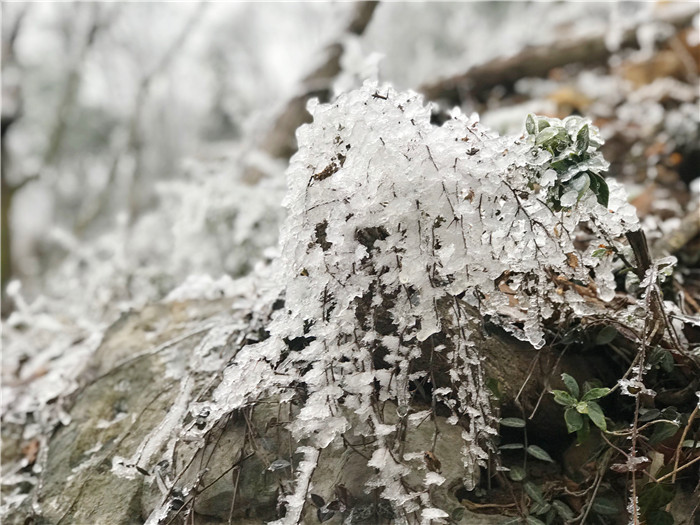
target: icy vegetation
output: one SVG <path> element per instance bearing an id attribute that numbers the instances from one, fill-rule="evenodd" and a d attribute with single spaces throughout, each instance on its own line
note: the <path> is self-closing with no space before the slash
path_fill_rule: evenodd
<path id="1" fill-rule="evenodd" d="M 2 412 L 13 420 L 43 405 L 45 400 L 72 391 L 86 361 L 100 341 L 104 330 L 123 313 L 154 301 L 234 297 L 236 286 L 231 276 L 238 277 L 251 271 L 255 262 L 270 258 L 263 253 L 277 242 L 276 230 L 284 212 L 279 205 L 285 191 L 279 177 L 271 177 L 253 186 L 241 181 L 241 170 L 227 170 L 221 165 L 211 165 L 190 161 L 187 180 L 173 181 L 160 187 L 161 205 L 131 226 L 125 215 L 119 218 L 115 229 L 90 243 L 83 243 L 62 229 L 54 228 L 51 233 L 51 244 L 72 255 L 58 264 L 44 284 L 43 294 L 34 300 L 27 300 L 18 280 L 7 289 L 17 306 L 4 325 L 3 342 L 4 362 L 8 370 L 14 369 L 19 377 L 18 385 L 12 379 L 3 383 Z M 225 162 L 226 166 L 244 163 L 239 152 L 235 150 Z M 44 374 L 51 359 L 50 373 Z M 83 301 L 75 300 L 77 290 Z"/>
<path id="2" fill-rule="evenodd" d="M 570 365 L 560 348 L 573 339 L 577 357 L 610 348 L 610 373 L 621 363 L 630 366 L 623 375 L 586 378 L 609 385 L 636 407 L 634 418 L 608 406 L 600 416 L 617 451 L 630 450 L 622 464 L 633 487 L 655 452 L 641 410 L 652 397 L 660 414 L 692 379 L 699 350 L 689 326 L 698 326 L 694 243 L 684 254 L 665 240 L 696 218 L 700 183 L 687 171 L 697 157 L 697 13 L 690 28 L 661 16 L 662 3 L 556 4 L 490 3 L 463 4 L 380 4 L 361 32 L 353 22 L 354 4 L 310 4 L 306 7 L 192 6 L 163 15 L 157 8 L 115 9 L 84 4 L 71 11 L 42 7 L 9 10 L 2 30 L 17 37 L 13 60 L 4 59 L 3 107 L 16 122 L 4 140 L 5 178 L 12 184 L 13 271 L 5 290 L 11 310 L 3 324 L 2 422 L 4 443 L 2 520 L 31 508 L 43 520 L 76 521 L 97 507 L 84 495 L 109 491 L 96 474 L 139 495 L 136 513 L 150 525 L 199 519 L 214 499 L 228 506 L 212 519 L 234 522 L 234 514 L 286 525 L 338 517 L 349 525 L 380 516 L 397 523 L 464 522 L 464 489 L 477 496 L 497 473 L 513 472 L 511 459 L 497 449 L 514 405 L 529 413 L 528 431 L 557 367 Z M 517 370 L 513 348 L 557 362 L 551 369 L 501 378 L 499 364 Z M 563 67 L 556 56 L 574 40 L 583 48 L 602 42 L 599 56 L 579 56 Z M 607 477 L 581 483 L 583 524 Z M 528 58 L 541 68 L 501 77 L 509 56 Z M 513 476 L 516 512 L 529 522 L 536 514 Z M 631 490 L 629 515 L 646 521 L 644 498 Z M 557 443 L 541 443 L 563 468 L 575 470 Z M 527 387 L 543 391 L 535 407 L 526 407 Z M 680 414 L 666 423 L 682 426 L 690 414 L 674 399 Z M 404 87 L 413 87 L 441 105 L 440 109 Z M 538 482 L 537 469 L 522 469 L 528 482 Z M 687 467 L 679 445 L 673 469 Z M 120 513 L 116 494 L 108 508 Z M 121 401 L 141 397 L 144 406 Z M 445 115 L 445 104 L 462 106 Z M 546 489 L 547 500 L 562 496 Z"/>
<path id="3" fill-rule="evenodd" d="M 272 179 L 247 192 L 237 176 L 211 174 L 194 164 L 195 183 L 170 184 L 163 189 L 164 211 L 141 218 L 131 235 L 121 228 L 71 263 L 89 269 L 83 273 L 65 263 L 67 277 L 62 284 L 98 293 L 100 280 L 123 284 L 109 289 L 123 294 L 96 298 L 106 307 L 81 327 L 61 326 L 41 312 L 57 305 L 23 302 L 18 286 L 11 289 L 19 308 L 8 321 L 12 354 L 22 358 L 19 346 L 43 337 L 56 351 L 37 354 L 54 360 L 50 373 L 42 377 L 43 362 L 29 359 L 22 374 L 54 387 L 46 390 L 10 385 L 14 408 L 2 406 L 8 417 L 34 411 L 49 415 L 31 434 L 40 435 L 68 417 L 60 407 L 44 412 L 47 398 L 74 391 L 78 377 L 100 338 L 79 339 L 81 332 L 99 333 L 105 327 L 96 321 L 124 308 L 160 296 L 167 302 L 234 297 L 234 314 L 190 326 L 185 335 L 208 333 L 193 352 L 187 371 L 170 370 L 182 387 L 168 418 L 144 439 L 132 457 L 113 457 L 113 474 L 133 478 L 136 470 L 170 457 L 181 439 L 203 447 L 205 436 L 230 413 L 271 398 L 290 406 L 292 436 L 299 446 L 293 483 L 280 495 L 287 511 L 280 524 L 300 522 L 313 484 L 313 475 L 325 448 L 342 446 L 346 436 L 360 437 L 373 448 L 366 465 L 374 473 L 366 490 L 376 489 L 394 517 L 428 523 L 447 516 L 431 498 L 429 487 L 445 481 L 437 472 L 428 472 L 420 485 L 406 479 L 423 467 L 421 454 L 403 453 L 402 432 L 431 416 L 437 403 L 451 413 L 448 422 L 461 430 L 465 488 L 475 488 L 497 429 L 482 365 L 484 356 L 471 337 L 491 322 L 540 349 L 558 321 L 601 313 L 614 295 L 613 255 L 624 249 L 619 237 L 639 226 L 621 185 L 602 176 L 608 166 L 598 149 L 603 142 L 596 128 L 583 118 L 526 117 L 521 135 L 500 136 L 456 109 L 442 127 L 431 124 L 431 108 L 416 94 L 369 82 L 359 89 L 340 95 L 332 104 L 309 103 L 314 122 L 297 130 L 299 148 L 287 171 L 286 219 L 280 233 L 280 254 L 271 265 L 260 265 L 247 279 L 212 278 L 205 274 L 244 273 L 242 251 L 261 254 L 274 240 L 270 226 L 280 220 L 279 187 Z M 223 378 L 207 399 L 193 396 L 193 377 L 223 369 Z M 433 410 L 414 404 L 410 384 L 428 377 L 433 387 Z M 167 497 L 147 521 L 154 524 L 169 511 Z M 433 376 L 438 361 L 447 371 L 445 383 L 437 384 Z M 396 406 L 397 418 L 386 418 L 386 403 Z M 65 339 L 51 339 L 54 333 L 74 335 Z M 149 238 L 149 243 L 125 242 Z M 115 264 L 100 264 L 108 256 Z"/>
<path id="4" fill-rule="evenodd" d="M 302 401 L 289 426 L 304 458 L 297 468 L 295 489 L 286 495 L 287 514 L 279 523 L 298 523 L 319 457 L 325 447 L 341 445 L 345 433 L 372 438 L 375 450 L 367 464 L 378 473 L 369 483 L 404 516 L 424 509 L 423 522 L 444 515 L 430 503 L 426 487 L 410 487 L 404 479 L 414 466 L 400 451 L 402 421 L 413 409 L 409 383 L 432 373 L 433 354 L 449 364 L 449 386 L 434 390 L 435 398 L 453 413 L 449 423 L 463 427 L 464 486 L 472 490 L 488 455 L 489 440 L 496 430 L 481 364 L 483 357 L 470 336 L 487 319 L 538 348 L 546 343 L 548 326 L 574 312 L 578 317 L 594 313 L 615 294 L 611 258 L 621 234 L 637 228 L 637 218 L 621 187 L 601 176 L 607 165 L 597 150 L 602 142 L 595 127 L 581 118 L 551 119 L 528 116 L 523 135 L 500 137 L 457 110 L 443 126 L 431 125 L 431 110 L 419 95 L 368 82 L 360 89 L 341 95 L 333 104 L 310 103 L 313 123 L 298 129 L 299 150 L 288 168 L 287 219 L 282 229 L 276 282 L 285 302 L 274 307 L 267 340 L 241 348 L 213 395 L 213 403 L 197 403 L 190 408 L 194 415 L 206 408 L 210 418 L 199 432 L 204 433 L 226 414 L 273 395 L 284 401 Z M 398 406 L 399 422 L 386 422 L 381 407 L 387 400 Z M 350 414 L 362 424 L 349 425 Z"/>

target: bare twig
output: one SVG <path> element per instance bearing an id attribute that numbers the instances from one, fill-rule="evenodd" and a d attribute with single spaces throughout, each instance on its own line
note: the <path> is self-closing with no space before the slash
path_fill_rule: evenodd
<path id="1" fill-rule="evenodd" d="M 132 225 L 141 213 L 142 179 L 143 158 L 142 154 L 143 142 L 141 135 L 141 121 L 143 112 L 150 94 L 150 87 L 159 76 L 168 69 L 176 58 L 195 28 L 202 18 L 209 3 L 201 2 L 193 11 L 190 17 L 185 23 L 181 30 L 153 69 L 141 78 L 129 126 L 129 134 L 126 147 L 127 151 L 132 153 L 134 157 L 134 165 L 132 178 L 129 190 L 129 221 Z"/>

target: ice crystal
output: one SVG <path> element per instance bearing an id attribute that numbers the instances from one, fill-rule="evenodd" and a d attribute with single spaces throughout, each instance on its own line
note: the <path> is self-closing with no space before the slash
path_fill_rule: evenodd
<path id="1" fill-rule="evenodd" d="M 305 457 L 294 491 L 286 496 L 287 515 L 282 522 L 294 524 L 303 511 L 304 497 L 319 450 L 338 442 L 355 420 L 353 432 L 374 436 L 375 450 L 367 464 L 377 472 L 367 485 L 406 514 L 422 508 L 430 517 L 435 509 L 404 482 L 411 469 L 391 445 L 400 434 L 399 422 L 387 420 L 376 402 L 395 401 L 400 420 L 412 402 L 408 383 L 426 373 L 419 360 L 429 348 L 442 354 L 449 365 L 449 383 L 434 390 L 435 399 L 453 411 L 449 423 L 462 426 L 465 488 L 473 489 L 488 455 L 486 446 L 495 429 L 482 369 L 482 356 L 470 337 L 484 316 L 537 348 L 545 344 L 545 326 L 557 312 L 595 313 L 597 301 L 610 301 L 615 290 L 610 261 L 593 253 L 637 226 L 636 215 L 620 185 L 601 176 L 607 166 L 597 148 L 603 143 L 595 127 L 579 117 L 562 120 L 528 117 L 523 135 L 501 137 L 456 110 L 440 128 L 430 123 L 431 110 L 419 95 L 368 82 L 360 89 L 340 95 L 332 104 L 309 103 L 314 122 L 297 130 L 299 148 L 287 172 L 288 191 L 284 203 L 289 214 L 281 232 L 278 284 L 284 292 L 285 305 L 273 314 L 267 341 L 241 349 L 214 395 L 217 415 L 245 406 L 271 394 L 290 401 L 301 384 L 307 394 L 290 428 Z M 588 242 L 574 242 L 584 228 Z M 413 423 L 428 416 L 421 413 L 408 418 Z M 430 475 L 424 484 L 436 483 L 437 477 Z"/>

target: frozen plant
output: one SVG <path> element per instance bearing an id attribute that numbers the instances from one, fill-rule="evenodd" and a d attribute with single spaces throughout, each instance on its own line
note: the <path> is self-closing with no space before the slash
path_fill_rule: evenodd
<path id="1" fill-rule="evenodd" d="M 606 165 L 597 149 L 602 143 L 595 127 L 582 119 L 560 120 L 528 117 L 524 135 L 501 137 L 480 125 L 476 116 L 468 117 L 454 109 L 451 120 L 439 127 L 430 124 L 431 109 L 418 94 L 368 82 L 361 89 L 340 95 L 332 104 L 309 103 L 314 122 L 297 130 L 299 149 L 288 168 L 287 219 L 281 232 L 280 284 L 286 303 L 273 314 L 267 341 L 242 349 L 214 394 L 218 415 L 253 403 L 269 394 L 300 402 L 290 428 L 304 455 L 294 492 L 286 497 L 287 515 L 280 523 L 298 523 L 320 451 L 340 444 L 345 433 L 368 436 L 375 449 L 367 465 L 377 470 L 367 487 L 376 489 L 404 518 L 414 514 L 427 523 L 435 514 L 426 498 L 427 487 L 408 484 L 409 458 L 400 456 L 401 424 L 385 421 L 381 405 L 390 400 L 404 415 L 413 409 L 409 383 L 432 374 L 437 363 L 443 363 L 445 381 L 434 385 L 436 401 L 453 412 L 449 422 L 462 427 L 465 487 L 472 489 L 487 458 L 488 441 L 495 431 L 482 365 L 483 356 L 470 335 L 487 319 L 538 348 L 546 343 L 546 328 L 572 311 L 579 316 L 596 313 L 613 297 L 612 250 L 625 232 L 637 228 L 637 218 L 620 184 L 602 179 Z M 606 245 L 611 253 L 593 253 Z"/>

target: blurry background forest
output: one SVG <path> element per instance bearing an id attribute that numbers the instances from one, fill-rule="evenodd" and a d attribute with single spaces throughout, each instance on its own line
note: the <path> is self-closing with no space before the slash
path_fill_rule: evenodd
<path id="1" fill-rule="evenodd" d="M 288 150 L 266 151 L 260 144 L 291 97 L 318 89 L 304 79 L 323 63 L 331 45 L 343 45 L 339 71 L 320 79 L 321 88 L 340 92 L 375 76 L 400 88 L 424 89 L 431 98 L 480 112 L 484 121 L 502 132 L 519 131 L 522 115 L 532 111 L 560 116 L 575 112 L 601 119 L 616 119 L 607 136 L 626 126 L 635 139 L 649 137 L 662 125 L 670 139 L 691 142 L 697 133 L 697 34 L 687 30 L 678 36 L 670 23 L 643 23 L 661 18 L 690 27 L 691 3 L 578 3 L 484 2 L 464 4 L 380 4 L 362 35 L 344 31 L 355 6 L 346 3 L 222 4 L 3 3 L 3 142 L 3 287 L 14 278 L 23 288 L 13 301 L 4 293 L 5 316 L 22 301 L 40 311 L 56 300 L 63 316 L 98 322 L 121 308 L 162 297 L 191 274 L 243 275 L 265 247 L 274 246 Z M 520 51 L 563 41 L 572 42 L 593 36 L 604 45 L 591 69 L 544 62 L 530 78 L 489 81 L 480 91 L 457 93 L 438 81 Z M 660 161 L 687 162 L 686 145 L 664 142 L 654 152 L 637 151 L 654 180 Z M 639 42 L 629 50 L 629 30 Z M 516 67 L 516 75 L 529 76 Z"/>
<path id="2" fill-rule="evenodd" d="M 105 329 L 124 311 L 166 298 L 177 286 L 180 297 L 229 293 L 234 278 L 245 275 L 259 262 L 274 257 L 288 158 L 294 151 L 292 130 L 305 119 L 302 108 L 310 96 L 328 99 L 370 78 L 422 92 L 435 103 L 436 122 L 455 104 L 466 113 L 478 112 L 483 122 L 500 133 L 519 133 L 528 112 L 559 117 L 577 113 L 591 118 L 606 139 L 605 155 L 612 165 L 609 175 L 625 182 L 654 250 L 675 253 L 681 261 L 679 287 L 688 316 L 700 313 L 700 214 L 698 73 L 700 65 L 697 3 L 691 2 L 513 2 L 355 4 L 351 3 L 17 3 L 2 3 L 2 155 L 3 419 L 8 422 L 70 388 L 81 362 L 95 350 Z"/>
<path id="3" fill-rule="evenodd" d="M 101 332 L 124 311 L 162 298 L 188 278 L 192 284 L 216 281 L 224 294 L 231 279 L 245 274 L 260 260 L 273 255 L 285 189 L 284 171 L 293 146 L 293 131 L 304 119 L 304 103 L 311 95 L 327 99 L 372 77 L 424 93 L 444 110 L 459 104 L 467 114 L 477 110 L 485 123 L 501 133 L 520 131 L 524 115 L 530 112 L 562 117 L 575 112 L 592 118 L 607 140 L 605 157 L 612 162 L 611 175 L 626 182 L 652 239 L 678 230 L 684 218 L 693 230 L 698 192 L 698 16 L 694 2 L 514 2 L 353 4 L 349 3 L 179 3 L 18 3 L 2 4 L 2 262 L 3 318 L 13 313 L 3 330 L 3 377 L 5 385 L 46 373 L 46 364 L 71 348 L 72 360 L 91 350 Z M 697 272 L 686 285 L 697 286 Z M 5 395 L 3 407 L 14 397 Z"/>

